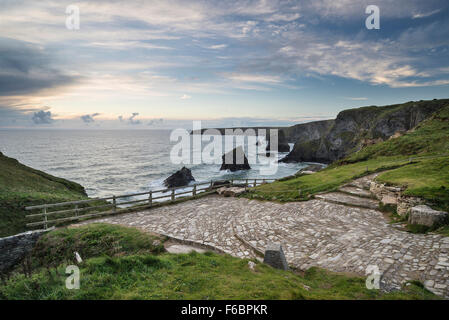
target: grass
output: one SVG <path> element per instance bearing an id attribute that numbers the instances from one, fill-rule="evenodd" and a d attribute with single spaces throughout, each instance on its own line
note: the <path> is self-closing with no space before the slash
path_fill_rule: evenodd
<path id="1" fill-rule="evenodd" d="M 78 184 L 64 179 L 58 178 L 37 170 L 31 168 L 19 163 L 17 160 L 7 157 L 0 153 L 0 237 L 15 234 L 26 230 L 25 224 L 27 223 L 25 216 L 28 213 L 23 209 L 26 206 L 83 199 L 87 199 L 87 196 L 82 186 Z"/>
<path id="2" fill-rule="evenodd" d="M 111 256 L 127 254 L 163 252 L 163 239 L 157 236 L 150 235 L 133 228 L 127 228 L 114 225 L 96 223 L 74 228 L 71 227 L 58 229 L 41 237 L 35 247 L 33 248 L 32 257 L 35 267 L 56 267 L 64 262 L 74 262 L 74 252 L 79 252 L 83 258 L 90 258 L 104 255 Z"/>
<path id="3" fill-rule="evenodd" d="M 335 190 L 342 185 L 361 176 L 376 172 L 385 172 L 378 176 L 377 180 L 390 185 L 398 185 L 406 187 L 405 195 L 421 197 L 427 200 L 437 209 L 449 210 L 449 106 L 447 106 L 403 136 L 366 147 L 342 160 L 338 161 L 319 172 L 312 175 L 303 175 L 295 178 L 264 185 L 254 189 L 244 197 L 267 200 L 288 201 L 308 200 L 316 193 Z"/>
<path id="4" fill-rule="evenodd" d="M 423 198 L 432 203 L 435 207 L 449 212 L 449 157 L 444 158 L 440 158 L 424 160 L 383 173 L 377 177 L 377 181 L 384 183 L 406 187 L 404 195 L 414 196 Z"/>
<path id="5" fill-rule="evenodd" d="M 308 200 L 313 195 L 322 192 L 335 190 L 340 186 L 359 177 L 372 173 L 400 167 L 408 164 L 408 159 L 397 157 L 374 159 L 366 161 L 344 165 L 332 165 L 323 170 L 311 175 L 304 175 L 291 179 L 258 186 L 245 196 L 250 198 L 281 201 L 282 202 Z"/>
<path id="6" fill-rule="evenodd" d="M 61 263 L 50 272 L 41 266 L 29 278 L 17 272 L 0 287 L 0 299 L 205 299 L 370 299 L 438 299 L 435 295 L 426 290 L 418 283 L 412 283 L 401 291 L 389 293 L 366 289 L 364 278 L 330 272 L 317 268 L 312 268 L 304 273 L 278 270 L 257 262 L 254 271 L 249 269 L 247 260 L 208 252 L 204 254 L 195 253 L 175 255 L 161 252 L 160 247 L 152 245 L 157 238 L 134 229 L 98 224 L 92 226 L 53 231 L 40 241 L 40 247 L 33 253 L 42 256 L 51 256 L 55 254 L 65 257 L 73 256 L 73 250 L 79 250 L 85 260 L 80 266 L 81 278 L 79 290 L 69 290 L 65 288 L 65 264 Z M 119 244 L 120 250 L 114 249 L 113 243 Z M 111 236 L 110 240 L 104 241 L 104 236 Z M 58 263 L 64 260 L 59 258 L 53 263 Z"/>

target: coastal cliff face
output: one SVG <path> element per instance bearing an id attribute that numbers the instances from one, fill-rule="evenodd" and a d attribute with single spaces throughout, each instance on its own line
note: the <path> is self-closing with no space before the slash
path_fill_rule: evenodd
<path id="1" fill-rule="evenodd" d="M 345 110 L 339 113 L 335 120 L 313 122 L 299 125 L 289 128 L 297 137 L 294 148 L 281 162 L 316 162 L 329 163 L 342 158 L 353 152 L 358 151 L 364 146 L 382 141 L 387 139 L 395 134 L 405 132 L 411 129 L 440 109 L 449 104 L 449 99 L 428 101 L 410 102 L 403 104 L 379 107 L 374 106 Z"/>

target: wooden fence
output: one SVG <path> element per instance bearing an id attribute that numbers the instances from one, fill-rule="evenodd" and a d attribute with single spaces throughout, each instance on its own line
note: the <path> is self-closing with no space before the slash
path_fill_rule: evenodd
<path id="1" fill-rule="evenodd" d="M 275 181 L 275 179 L 232 179 L 224 181 L 214 181 L 199 183 L 189 186 L 171 188 L 156 190 L 140 193 L 130 194 L 85 200 L 65 202 L 61 203 L 47 204 L 25 207 L 27 211 L 41 210 L 41 212 L 25 216 L 30 219 L 34 219 L 39 221 L 27 223 L 27 227 L 34 227 L 43 226 L 46 230 L 50 225 L 54 225 L 98 217 L 100 216 L 141 210 L 165 203 L 173 202 L 194 197 L 199 194 L 203 195 L 214 192 L 219 188 L 226 186 L 233 186 L 254 187 L 261 184 Z M 128 199 L 134 197 L 142 197 L 142 199 L 132 200 Z M 180 189 L 186 189 L 191 187 L 191 190 L 183 191 Z"/>

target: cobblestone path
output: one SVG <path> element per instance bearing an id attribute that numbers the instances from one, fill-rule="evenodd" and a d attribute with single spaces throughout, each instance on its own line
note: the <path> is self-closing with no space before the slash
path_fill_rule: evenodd
<path id="1" fill-rule="evenodd" d="M 263 252 L 269 242 L 282 243 L 289 265 L 304 270 L 312 266 L 317 266 L 338 272 L 349 272 L 364 276 L 368 265 L 377 265 L 382 274 L 381 286 L 387 290 L 399 288 L 404 281 L 415 279 L 424 282 L 426 287 L 437 294 L 449 297 L 449 238 L 438 235 L 420 235 L 407 233 L 396 229 L 387 223 L 381 212 L 373 209 L 347 206 L 318 199 L 302 202 L 295 202 L 283 204 L 239 198 L 226 198 L 214 195 L 198 199 L 145 211 L 109 217 L 84 223 L 101 222 L 137 227 L 143 230 L 159 233 L 197 243 L 211 246 L 237 257 L 252 258 L 256 256 L 251 246 Z"/>

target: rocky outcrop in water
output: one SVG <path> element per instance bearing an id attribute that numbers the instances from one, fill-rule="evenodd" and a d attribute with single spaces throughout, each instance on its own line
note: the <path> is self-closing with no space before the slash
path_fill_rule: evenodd
<path id="1" fill-rule="evenodd" d="M 329 163 L 342 158 L 353 152 L 360 150 L 363 146 L 383 141 L 396 134 L 397 135 L 413 128 L 449 103 L 448 99 L 414 102 L 409 102 L 404 104 L 379 107 L 374 106 L 345 110 L 339 113 L 335 120 L 320 121 L 297 125 L 288 129 L 292 133 L 288 135 L 298 137 L 293 149 L 281 162 L 314 162 Z"/>
<path id="2" fill-rule="evenodd" d="M 240 170 L 247 170 L 251 169 L 250 164 L 249 166 L 248 160 L 244 152 L 243 148 L 240 146 L 230 151 L 222 156 L 222 164 L 220 170 L 229 170 L 233 172 Z"/>
<path id="3" fill-rule="evenodd" d="M 169 188 L 185 186 L 189 184 L 191 181 L 195 181 L 190 169 L 183 167 L 183 168 L 172 175 L 165 180 L 164 181 L 164 185 Z"/>
<path id="4" fill-rule="evenodd" d="M 278 143 L 277 150 L 271 150 L 272 146 L 270 142 L 270 135 L 268 131 L 267 136 L 267 145 L 266 149 L 267 153 L 269 153 L 273 151 L 282 152 L 288 152 L 290 151 L 290 147 L 286 138 L 285 134 L 283 130 L 279 130 L 278 133 Z"/>

